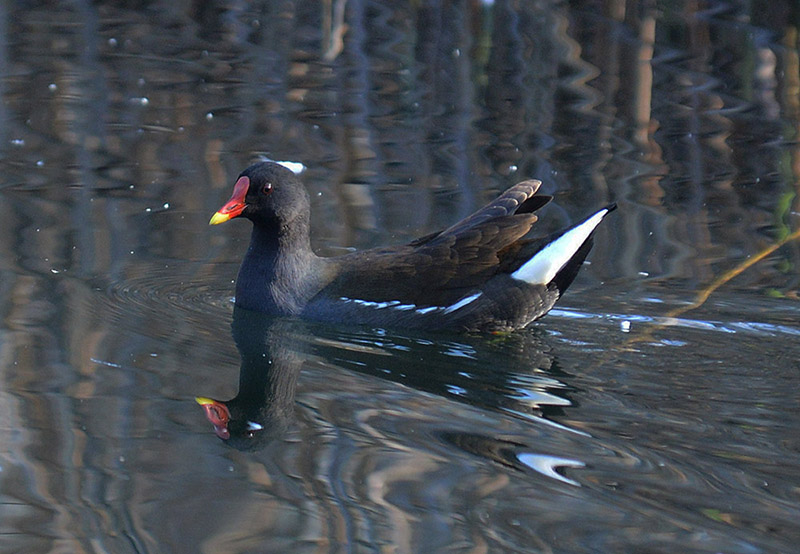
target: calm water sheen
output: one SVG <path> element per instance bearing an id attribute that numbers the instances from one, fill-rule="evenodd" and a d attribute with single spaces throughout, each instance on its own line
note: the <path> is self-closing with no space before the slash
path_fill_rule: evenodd
<path id="1" fill-rule="evenodd" d="M 307 552 L 663 552 L 786 553 L 800 545 L 800 244 L 792 240 L 720 286 L 700 307 L 688 309 L 700 291 L 800 227 L 800 13 L 793 2 L 486 1 L 397 3 L 362 0 L 315 2 L 141 2 L 138 10 L 78 0 L 68 2 L 0 4 L 0 544 L 2 552 L 218 553 Z M 313 244 L 324 255 L 408 240 L 452 224 L 516 181 L 536 176 L 555 198 L 539 224 L 543 233 L 564 226 L 613 200 L 621 207 L 602 226 L 583 272 L 555 311 L 528 329 L 505 337 L 417 334 L 378 329 L 323 326 L 232 310 L 233 280 L 249 238 L 248 223 L 208 227 L 209 216 L 228 198 L 237 173 L 259 155 L 302 162 L 313 203 Z M 220 441 L 193 397 L 231 399 L 237 417 L 265 427 Z"/>

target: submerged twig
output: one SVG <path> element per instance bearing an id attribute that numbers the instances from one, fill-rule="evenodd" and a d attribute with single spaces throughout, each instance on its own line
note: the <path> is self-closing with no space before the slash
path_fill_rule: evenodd
<path id="1" fill-rule="evenodd" d="M 745 260 L 735 267 L 727 271 L 698 293 L 694 301 L 690 304 L 678 307 L 664 314 L 663 318 L 674 318 L 700 307 L 705 303 L 714 291 L 755 264 L 762 260 L 787 243 L 800 238 L 800 227 L 798 229 L 751 257 Z M 625 350 L 633 344 L 650 339 L 656 330 L 669 325 L 669 321 L 659 321 L 650 326 L 642 333 L 632 337 L 620 346 L 620 350 Z"/>

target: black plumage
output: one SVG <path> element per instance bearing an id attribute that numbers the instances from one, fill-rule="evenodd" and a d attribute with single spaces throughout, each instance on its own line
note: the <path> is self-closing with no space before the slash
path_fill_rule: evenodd
<path id="1" fill-rule="evenodd" d="M 299 177 L 275 162 L 262 162 L 249 167 L 239 176 L 232 199 L 211 219 L 215 224 L 240 215 L 254 222 L 251 242 L 240 269 L 236 287 L 236 304 L 247 309 L 325 321 L 412 328 L 500 332 L 522 327 L 548 312 L 576 275 L 591 247 L 594 229 L 614 205 L 610 205 L 571 228 L 541 240 L 525 238 L 538 218 L 535 212 L 547 204 L 552 197 L 536 194 L 541 181 L 529 180 L 514 185 L 482 209 L 445 230 L 422 237 L 405 245 L 377 248 L 330 258 L 317 257 L 310 248 L 310 202 Z"/>

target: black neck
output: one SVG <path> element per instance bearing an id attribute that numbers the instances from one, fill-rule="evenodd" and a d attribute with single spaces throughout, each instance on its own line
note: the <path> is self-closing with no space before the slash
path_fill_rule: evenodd
<path id="1" fill-rule="evenodd" d="M 300 217 L 286 225 L 260 223 L 253 226 L 250 244 L 242 264 L 237 281 L 236 292 L 237 305 L 248 309 L 277 314 L 297 314 L 307 300 L 307 295 L 313 275 L 312 269 L 319 263 L 310 246 L 308 223 L 307 219 Z"/>

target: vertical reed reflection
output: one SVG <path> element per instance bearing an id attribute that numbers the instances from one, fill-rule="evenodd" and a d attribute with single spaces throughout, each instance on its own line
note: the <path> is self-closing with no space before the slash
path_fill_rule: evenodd
<path id="1" fill-rule="evenodd" d="M 246 236 L 240 227 L 212 234 L 205 224 L 241 169 L 256 155 L 303 161 L 314 199 L 314 245 L 328 251 L 406 241 L 450 224 L 514 181 L 536 176 L 556 198 L 540 225 L 558 227 L 608 200 L 620 202 L 619 216 L 597 241 L 576 302 L 590 312 L 623 305 L 609 294 L 687 299 L 708 280 L 797 228 L 800 208 L 800 92 L 797 8 L 790 3 L 722 3 L 576 0 L 566 3 L 495 1 L 394 3 L 367 0 L 220 2 L 157 0 L 132 6 L 76 0 L 55 4 L 3 3 L 0 7 L 0 441 L 2 536 L 18 551 L 258 550 L 260 544 L 228 542 L 226 523 L 251 540 L 302 536 L 320 550 L 358 538 L 415 547 L 417 537 L 446 537 L 490 550 L 529 544 L 566 529 L 596 546 L 610 527 L 598 500 L 595 536 L 569 522 L 592 502 L 577 493 L 565 514 L 543 509 L 549 519 L 534 537 L 510 526 L 520 503 L 490 512 L 521 485 L 496 465 L 450 468 L 440 452 L 405 447 L 414 438 L 391 425 L 422 418 L 411 407 L 443 415 L 446 398 L 476 409 L 493 424 L 524 421 L 600 420 L 615 416 L 608 434 L 651 429 L 626 402 L 639 394 L 651 408 L 680 389 L 688 399 L 712 362 L 706 357 L 688 382 L 670 368 L 663 383 L 637 384 L 632 364 L 586 378 L 613 410 L 580 411 L 555 372 L 521 377 L 512 371 L 479 386 L 452 361 L 472 353 L 462 349 L 426 358 L 453 371 L 446 377 L 392 367 L 379 352 L 357 357 L 338 345 L 314 343 L 319 393 L 314 407 L 303 407 L 304 443 L 283 445 L 299 459 L 299 480 L 278 463 L 246 460 L 247 480 L 222 479 L 243 458 L 197 447 L 212 442 L 207 432 L 186 436 L 195 424 L 184 405 L 200 379 L 221 387 L 213 372 L 231 364 L 227 333 L 228 299 Z M 746 382 L 760 386 L 754 426 L 725 398 L 733 423 L 716 435 L 676 409 L 662 441 L 680 451 L 686 436 L 730 440 L 721 453 L 741 466 L 765 456 L 761 443 L 782 434 L 779 406 L 791 405 L 790 371 L 779 387 L 762 375 Z M 758 316 L 794 326 L 800 247 L 792 242 L 729 285 L 734 300 Z M 754 529 L 791 528 L 793 511 L 766 498 L 791 495 L 789 485 L 779 493 L 752 483 L 708 482 L 701 463 L 697 471 L 675 470 L 676 481 L 702 483 L 722 502 L 724 486 L 742 492 Z M 352 435 L 333 426 L 352 414 L 329 398 L 323 361 L 337 366 L 337 387 L 381 405 L 358 408 L 354 434 L 375 439 L 374 450 L 359 452 Z M 233 488 L 245 508 L 269 508 L 263 519 L 240 524 L 248 510 L 218 519 L 195 500 L 209 498 L 223 485 Z M 468 450 L 482 446 L 486 461 L 508 444 L 462 431 L 446 444 Z M 395 411 L 387 410 L 386 378 L 422 394 Z M 619 526 L 641 521 L 653 504 L 614 505 Z M 772 365 L 788 368 L 792 361 L 791 341 L 777 334 Z M 183 544 L 165 512 L 197 523 L 198 530 Z M 676 511 L 658 523 L 684 530 L 697 524 Z M 599 470 L 594 481 L 604 502 L 617 495 Z M 471 511 L 448 520 L 454 490 Z M 434 493 L 421 486 L 406 494 L 409 479 L 443 483 Z M 746 379 L 730 374 L 724 390 L 737 392 Z M 765 293 L 787 300 L 764 307 L 756 302 Z M 770 448 L 787 453 L 789 429 Z M 647 458 L 620 448 L 626 464 Z M 363 336 L 340 342 L 363 347 Z M 347 485 L 340 475 L 366 476 Z M 654 484 L 652 474 L 630 488 Z M 388 514 L 372 526 L 374 509 Z M 698 525 L 704 538 L 720 532 Z M 420 525 L 424 509 L 437 514 Z M 586 333 L 610 333 L 599 324 Z M 288 409 L 270 415 L 283 422 Z"/>

